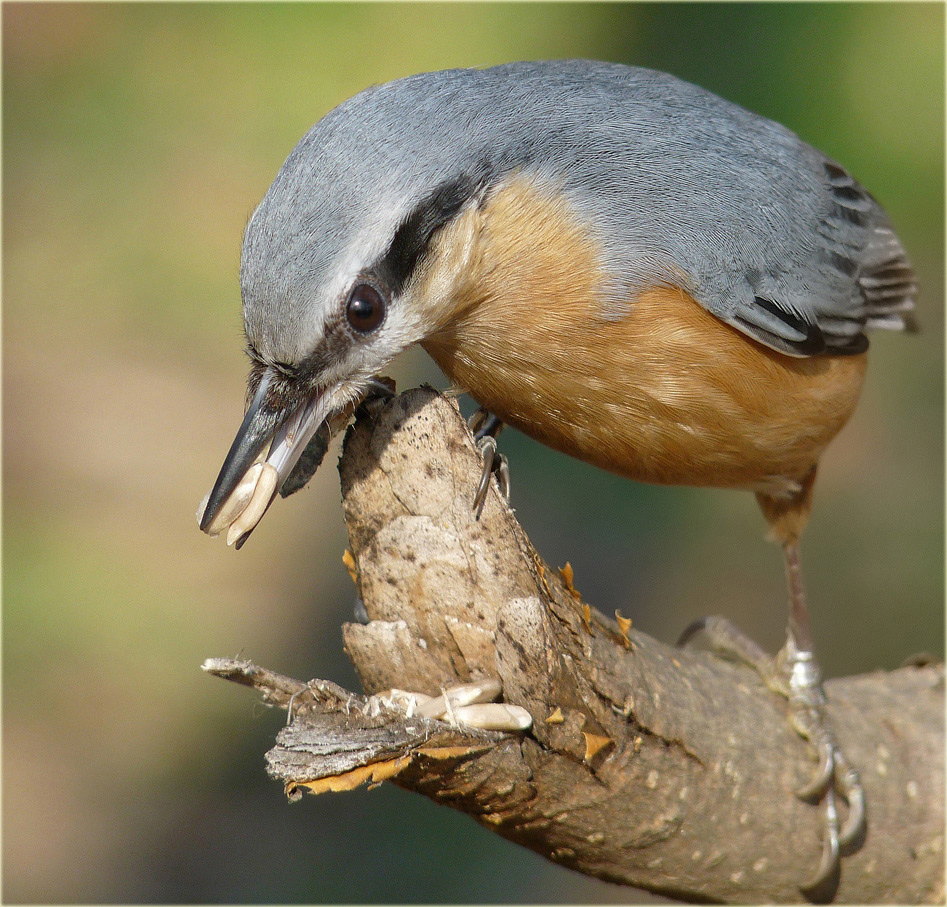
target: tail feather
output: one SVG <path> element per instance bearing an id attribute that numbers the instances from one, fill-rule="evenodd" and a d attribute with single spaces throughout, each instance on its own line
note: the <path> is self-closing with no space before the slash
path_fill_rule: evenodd
<path id="1" fill-rule="evenodd" d="M 913 315 L 918 288 L 914 269 L 903 247 L 889 224 L 881 222 L 874 230 L 863 260 L 863 266 L 858 282 L 866 307 L 866 328 L 874 328 L 905 331 L 917 331 L 917 322 Z"/>

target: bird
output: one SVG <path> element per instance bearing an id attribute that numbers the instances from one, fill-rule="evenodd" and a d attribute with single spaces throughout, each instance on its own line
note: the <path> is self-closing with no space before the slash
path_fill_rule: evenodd
<path id="1" fill-rule="evenodd" d="M 863 833 L 865 801 L 857 771 L 845 760 L 830 726 L 803 586 L 798 541 L 808 521 L 819 458 L 853 413 L 864 382 L 870 329 L 913 330 L 916 281 L 911 263 L 883 207 L 844 168 L 783 126 L 665 72 L 591 60 L 551 60 L 422 73 L 368 88 L 327 113 L 297 143 L 245 227 L 240 269 L 246 347 L 250 358 L 246 414 L 215 484 L 198 513 L 202 530 L 241 545 L 291 476 L 305 448 L 379 386 L 377 376 L 401 351 L 418 344 L 486 412 L 550 447 L 638 482 L 753 491 L 773 540 L 784 549 L 789 601 L 787 640 L 768 675 L 787 700 L 790 721 L 815 750 L 820 768 L 799 794 L 823 803 L 825 832 L 815 887 L 840 869 L 840 848 Z M 759 666 L 759 652 L 724 621 L 705 621 L 698 627 Z M 840 828 L 839 799 L 848 803 L 848 818 Z"/>

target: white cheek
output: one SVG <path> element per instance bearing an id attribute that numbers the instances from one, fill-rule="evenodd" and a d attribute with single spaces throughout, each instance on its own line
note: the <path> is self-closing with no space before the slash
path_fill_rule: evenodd
<path id="1" fill-rule="evenodd" d="M 390 311 L 385 323 L 375 336 L 366 342 L 355 344 L 351 354 L 348 358 L 350 363 L 357 364 L 359 374 L 367 378 L 385 369 L 401 352 L 409 347 L 419 339 L 412 324 L 397 316 Z"/>
<path id="2" fill-rule="evenodd" d="M 424 333 L 419 322 L 413 317 L 414 313 L 410 306 L 410 299 L 400 299 L 392 304 L 392 311 L 389 318 L 384 326 L 384 345 L 390 350 L 401 351 L 412 345 L 423 337 Z"/>

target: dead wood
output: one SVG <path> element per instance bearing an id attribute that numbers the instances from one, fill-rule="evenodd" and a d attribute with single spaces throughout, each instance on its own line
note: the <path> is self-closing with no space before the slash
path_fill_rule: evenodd
<path id="1" fill-rule="evenodd" d="M 271 703 L 292 707 L 293 719 L 267 757 L 269 774 L 285 782 L 287 792 L 339 790 L 386 779 L 470 814 L 487 828 L 577 871 L 690 901 L 801 902 L 799 883 L 815 871 L 821 848 L 821 813 L 792 793 L 813 771 L 812 755 L 786 723 L 786 706 L 751 670 L 704 653 L 674 649 L 629 628 L 628 621 L 605 619 L 581 601 L 568 572 L 551 570 L 538 556 L 504 500 L 492 489 L 479 521 L 470 510 L 481 462 L 454 403 L 425 388 L 374 406 L 349 432 L 340 466 L 352 572 L 371 622 L 344 625 L 345 644 L 367 694 L 394 687 L 436 694 L 446 685 L 491 675 L 502 680 L 504 700 L 527 708 L 535 720 L 528 734 L 489 732 L 406 716 L 322 680 L 303 684 L 242 661 L 211 660 L 204 669 L 259 688 Z M 944 870 L 944 665 L 926 664 L 829 681 L 830 712 L 844 751 L 861 773 L 868 802 L 868 834 L 846 852 L 837 889 L 824 894 L 845 903 L 942 903 Z"/>

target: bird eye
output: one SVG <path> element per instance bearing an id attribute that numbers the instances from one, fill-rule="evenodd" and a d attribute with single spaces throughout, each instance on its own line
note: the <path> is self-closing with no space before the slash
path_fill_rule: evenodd
<path id="1" fill-rule="evenodd" d="M 349 298 L 346 310 L 346 316 L 349 324 L 357 333 L 367 334 L 377 329 L 385 318 L 385 301 L 380 292 L 368 284 L 359 284 L 353 290 Z"/>

